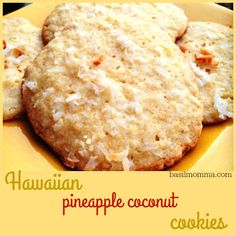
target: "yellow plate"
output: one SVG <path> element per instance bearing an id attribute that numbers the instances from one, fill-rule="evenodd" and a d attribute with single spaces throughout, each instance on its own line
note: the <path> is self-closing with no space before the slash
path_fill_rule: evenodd
<path id="1" fill-rule="evenodd" d="M 27 120 L 25 119 L 21 121 L 5 122 L 3 126 L 3 144 L 4 168 L 11 169 L 17 169 L 33 171 L 58 170 L 66 170 L 47 145 L 42 142 L 34 133 L 32 128 Z M 198 144 L 193 150 L 184 157 L 182 161 L 170 169 L 173 170 L 179 170 L 183 171 L 187 170 L 202 171 L 227 171 L 232 170 L 233 162 L 233 153 L 232 149 L 233 145 L 233 125 L 231 120 L 217 125 L 209 126 L 204 128 Z M 205 21 L 211 21 L 229 25 L 233 25 L 233 15 L 232 11 L 214 4 L 208 3 L 187 3 L 183 4 L 176 4 L 184 9 L 190 20 Z M 18 17 L 24 17 L 28 19 L 37 26 L 42 26 L 44 20 L 51 11 L 52 11 L 56 4 L 50 3 L 35 3 L 28 6 L 6 16 L 3 18 Z"/>

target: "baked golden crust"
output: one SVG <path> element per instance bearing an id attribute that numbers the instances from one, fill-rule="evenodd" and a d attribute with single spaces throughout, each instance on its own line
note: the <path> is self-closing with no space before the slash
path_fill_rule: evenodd
<path id="1" fill-rule="evenodd" d="M 50 40 L 54 38 L 55 33 L 62 31 L 66 29 L 71 29 L 80 26 L 80 19 L 85 17 L 89 17 L 93 18 L 100 17 L 108 18 L 109 16 L 118 15 L 122 16 L 126 15 L 133 18 L 133 20 L 140 19 L 151 22 L 165 31 L 170 35 L 173 41 L 177 38 L 181 36 L 187 28 L 188 20 L 183 10 L 179 8 L 173 4 L 167 3 L 111 3 L 107 4 L 95 3 L 67 3 L 58 5 L 50 15 L 46 19 L 43 27 L 42 36 L 44 43 L 47 44 Z"/>
<path id="2" fill-rule="evenodd" d="M 201 100 L 204 106 L 204 111 L 203 124 L 209 124 L 216 123 L 233 117 L 233 33 L 232 29 L 226 26 L 210 22 L 190 22 L 187 31 L 178 43 L 185 55 L 189 60 L 196 75 L 196 77 L 200 90 Z"/>
<path id="3" fill-rule="evenodd" d="M 2 84 L 3 82 L 3 119 L 6 120 L 14 119 L 18 117 L 23 113 L 24 109 L 22 104 L 21 93 L 21 86 L 22 78 L 26 69 L 28 65 L 42 48 L 41 31 L 40 29 L 35 27 L 27 20 L 23 18 L 13 18 L 9 19 L 3 19 L 3 60 L 4 60 L 3 77 Z"/>
<path id="4" fill-rule="evenodd" d="M 165 32 L 151 24 L 144 21 L 135 21 L 128 17 L 113 16 L 106 20 L 104 18 L 86 19 L 80 22 L 80 28 L 65 31 L 57 35 L 44 49 L 37 57 L 29 68 L 23 86 L 23 100 L 30 120 L 36 132 L 40 136 L 58 153 L 64 164 L 71 168 L 82 170 L 161 170 L 174 164 L 181 159 L 185 152 L 195 146 L 202 130 L 202 106 L 198 97 L 199 93 L 193 72 L 179 49 Z"/>

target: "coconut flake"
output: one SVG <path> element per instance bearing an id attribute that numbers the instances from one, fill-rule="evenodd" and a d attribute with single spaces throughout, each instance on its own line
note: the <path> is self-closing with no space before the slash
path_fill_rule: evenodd
<path id="1" fill-rule="evenodd" d="M 140 47 L 128 36 L 123 32 L 119 30 L 112 30 L 111 33 L 111 35 L 115 38 L 117 43 L 124 52 L 125 56 L 126 54 L 126 59 L 133 63 L 134 60 L 138 61 L 141 63 L 143 63 L 143 61 L 140 56 L 137 56 L 137 52 L 140 51 Z"/>
<path id="2" fill-rule="evenodd" d="M 7 46 L 4 50 L 3 48 L 3 55 L 6 56 L 11 50 L 15 48 L 16 47 L 12 45 L 8 43 L 7 42 Z"/>
<path id="3" fill-rule="evenodd" d="M 203 86 L 207 83 L 211 81 L 211 78 L 208 73 L 203 70 L 197 66 L 194 62 L 191 62 L 191 66 L 193 70 L 198 77 L 196 79 L 199 85 L 200 86 L 202 87 Z"/>
<path id="4" fill-rule="evenodd" d="M 57 66 L 49 68 L 47 70 L 48 73 L 62 73 L 66 72 L 66 68 L 62 66 Z"/>
<path id="5" fill-rule="evenodd" d="M 127 155 L 125 158 L 123 158 L 122 162 L 123 168 L 125 171 L 129 171 L 132 166 L 134 165 L 133 161 L 128 158 L 127 159 Z"/>
<path id="6" fill-rule="evenodd" d="M 61 128 L 63 124 L 63 120 L 61 119 L 59 119 L 53 126 L 53 128 L 55 131 Z"/>
<path id="7" fill-rule="evenodd" d="M 174 89 L 172 89 L 170 94 L 172 94 L 174 96 L 178 97 L 182 97 L 186 96 L 187 92 L 186 90 Z"/>
<path id="8" fill-rule="evenodd" d="M 126 105 L 127 109 L 133 110 L 135 113 L 139 114 L 143 112 L 143 108 L 141 104 L 139 102 L 135 101 L 136 102 L 130 102 L 130 103 Z"/>
<path id="9" fill-rule="evenodd" d="M 71 54 L 76 52 L 76 48 L 74 47 L 70 47 L 66 49 L 67 54 L 68 53 Z"/>
<path id="10" fill-rule="evenodd" d="M 230 107 L 231 100 L 230 98 L 226 99 L 224 99 L 220 96 L 220 92 L 218 91 L 217 91 L 214 97 L 214 108 L 219 112 L 219 116 L 221 119 L 225 119 L 227 117 L 232 118 L 233 116 L 233 112 L 229 110 L 229 105 Z"/>
<path id="11" fill-rule="evenodd" d="M 91 144 L 92 142 L 92 141 L 89 137 L 86 141 L 86 144 Z"/>
<path id="12" fill-rule="evenodd" d="M 72 94 L 68 97 L 66 99 L 67 104 L 68 103 L 72 101 L 77 100 L 81 98 L 81 94 L 78 92 L 73 94 Z"/>
<path id="13" fill-rule="evenodd" d="M 56 90 L 52 87 L 47 87 L 49 88 L 45 89 L 44 93 L 43 91 L 43 96 L 45 97 L 49 95 L 55 91 Z"/>
<path id="14" fill-rule="evenodd" d="M 155 150 L 158 148 L 156 146 L 150 145 L 145 145 L 139 148 L 140 151 L 145 151 L 143 152 L 147 151 L 150 151 Z"/>
<path id="15" fill-rule="evenodd" d="M 96 168 L 97 164 L 97 159 L 96 161 L 97 157 L 95 156 L 90 156 L 90 157 L 84 169 L 87 170 L 92 170 Z"/>
<path id="16" fill-rule="evenodd" d="M 18 57 L 17 58 L 13 57 L 12 56 L 7 58 L 8 62 L 11 64 L 15 64 L 19 65 L 25 58 L 25 55 L 22 55 Z"/>
<path id="17" fill-rule="evenodd" d="M 117 129 L 114 127 L 116 127 L 116 123 L 111 119 L 110 118 L 107 122 L 108 126 L 109 124 L 109 130 L 110 128 L 109 133 L 111 136 L 116 136 L 118 133 Z"/>
<path id="18" fill-rule="evenodd" d="M 167 74 L 164 69 L 160 66 L 157 66 L 155 69 L 156 73 L 162 77 L 162 78 L 167 79 L 168 79 Z"/>
<path id="19" fill-rule="evenodd" d="M 105 156 L 106 158 L 108 155 L 109 154 L 107 149 L 103 143 L 98 143 L 97 148 L 98 146 L 98 148 Z"/>
<path id="20" fill-rule="evenodd" d="M 59 96 L 55 97 L 55 98 L 54 102 L 57 103 L 63 103 L 64 102 L 64 98 L 62 96 Z"/>
<path id="21" fill-rule="evenodd" d="M 98 104 L 98 100 L 96 99 L 88 99 L 87 98 L 86 103 L 93 106 L 97 106 Z"/>
<path id="22" fill-rule="evenodd" d="M 134 43 L 126 34 L 119 30 L 112 30 L 111 33 L 112 36 L 115 37 L 120 46 L 125 49 L 129 49 L 133 48 L 134 44 Z"/>
<path id="23" fill-rule="evenodd" d="M 205 31 L 204 34 L 204 36 L 211 40 L 216 40 L 218 36 L 219 35 L 217 35 L 214 33 L 208 32 L 210 31 Z"/>
<path id="24" fill-rule="evenodd" d="M 110 133 L 111 137 L 112 135 L 113 137 L 118 135 L 118 131 L 115 129 L 111 129 L 109 133 Z"/>
<path id="25" fill-rule="evenodd" d="M 33 81 L 25 81 L 24 85 L 28 88 L 33 91 L 33 90 L 37 88 L 38 84 L 37 86 L 37 82 Z"/>
<path id="26" fill-rule="evenodd" d="M 123 160 L 125 157 L 126 159 L 129 153 L 129 146 L 127 147 L 122 151 L 118 153 L 108 153 L 110 154 L 105 157 L 110 161 L 118 161 L 116 160 L 123 162 Z"/>
<path id="27" fill-rule="evenodd" d="M 83 157 L 87 156 L 88 154 L 87 150 L 85 148 L 81 148 L 79 151 L 79 154 Z"/>
<path id="28" fill-rule="evenodd" d="M 104 88 L 100 88 L 100 87 L 93 83 L 88 83 L 88 88 L 93 90 L 96 95 L 99 95 L 103 90 L 104 92 Z"/>
<path id="29" fill-rule="evenodd" d="M 89 74 L 90 69 L 89 68 L 88 66 L 82 66 L 84 67 L 80 67 L 78 72 L 77 73 L 77 77 L 80 78 L 86 78 Z"/>
<path id="30" fill-rule="evenodd" d="M 57 121 L 62 117 L 63 113 L 62 111 L 54 111 L 53 114 L 53 120 L 56 121 Z"/>

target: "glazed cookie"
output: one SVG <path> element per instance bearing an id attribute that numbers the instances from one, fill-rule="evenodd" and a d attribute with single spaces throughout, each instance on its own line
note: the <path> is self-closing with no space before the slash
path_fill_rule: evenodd
<path id="1" fill-rule="evenodd" d="M 186 33 L 178 43 L 181 49 L 189 60 L 196 75 L 196 78 L 200 89 L 201 99 L 204 106 L 204 114 L 203 123 L 208 124 L 215 123 L 233 117 L 233 33 L 232 29 L 226 26 L 215 23 L 207 22 L 190 22 Z"/>
<path id="2" fill-rule="evenodd" d="M 174 42 L 177 37 L 180 37 L 186 29 L 188 20 L 183 10 L 179 8 L 173 4 L 167 3 L 114 3 L 110 4 L 82 3 L 65 3 L 57 6 L 54 10 L 48 17 L 45 22 L 43 28 L 43 42 L 47 43 L 54 38 L 55 33 L 61 31 L 65 29 L 70 29 L 76 27 L 80 27 L 80 22 L 81 18 L 88 17 L 92 18 L 101 17 L 107 17 L 115 15 L 120 14 L 121 17 L 125 15 L 132 16 L 134 20 L 139 19 L 154 23 L 168 33 L 172 38 Z"/>
<path id="3" fill-rule="evenodd" d="M 43 138 L 59 155 L 66 166 L 79 170 L 160 170 L 173 165 L 182 158 L 185 153 L 196 145 L 202 128 L 202 106 L 198 97 L 199 93 L 192 70 L 188 67 L 188 63 L 177 46 L 172 42 L 171 38 L 160 29 L 149 23 L 139 22 L 124 16 L 120 18 L 110 17 L 108 22 L 102 18 L 81 22 L 79 28 L 65 31 L 55 37 L 36 58 L 29 67 L 23 86 L 23 100 L 30 120 L 37 134 Z"/>
<path id="4" fill-rule="evenodd" d="M 3 119 L 8 120 L 16 118 L 20 116 L 24 110 L 22 105 L 21 92 L 21 86 L 22 78 L 26 69 L 28 65 L 42 48 L 41 31 L 40 29 L 35 27 L 27 20 L 23 18 L 13 18 L 9 19 L 3 19 L 3 58 L 4 62 L 3 75 Z"/>

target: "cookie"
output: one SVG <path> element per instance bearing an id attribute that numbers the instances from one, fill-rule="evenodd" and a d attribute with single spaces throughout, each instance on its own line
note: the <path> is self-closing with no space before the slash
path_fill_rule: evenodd
<path id="1" fill-rule="evenodd" d="M 204 114 L 203 123 L 210 124 L 225 120 L 233 117 L 233 30 L 226 26 L 210 22 L 190 22 L 186 33 L 178 43 L 185 55 L 190 61 L 192 67 L 196 75 L 196 78 L 200 89 L 201 99 L 204 106 Z"/>
<path id="2" fill-rule="evenodd" d="M 80 19 L 86 17 L 94 18 L 99 17 L 107 17 L 119 14 L 122 18 L 125 14 L 134 18 L 133 20 L 140 19 L 155 23 L 158 26 L 167 31 L 174 41 L 183 34 L 187 26 L 188 20 L 183 10 L 179 8 L 173 4 L 167 3 L 114 3 L 110 4 L 92 3 L 65 3 L 57 6 L 54 10 L 48 17 L 45 22 L 43 28 L 43 40 L 45 44 L 49 42 L 54 37 L 55 33 L 63 30 L 76 27 L 80 27 Z"/>
<path id="3" fill-rule="evenodd" d="M 3 19 L 3 61 L 4 59 L 3 78 L 2 82 L 3 84 L 3 119 L 8 120 L 16 118 L 20 116 L 23 112 L 22 100 L 21 95 L 21 86 L 22 78 L 26 69 L 28 65 L 42 48 L 41 31 L 40 29 L 35 27 L 27 20 L 23 18 L 13 18 L 9 19 Z"/>
<path id="4" fill-rule="evenodd" d="M 37 134 L 51 146 L 60 157 L 65 165 L 76 170 L 160 170 L 173 165 L 181 159 L 185 153 L 196 145 L 202 129 L 202 105 L 198 97 L 199 91 L 192 70 L 188 67 L 188 63 L 177 46 L 165 32 L 154 25 L 127 17 L 109 17 L 109 22 L 101 18 L 81 20 L 79 28 L 63 31 L 48 44 L 29 67 L 22 89 L 24 104 L 30 120 Z"/>

